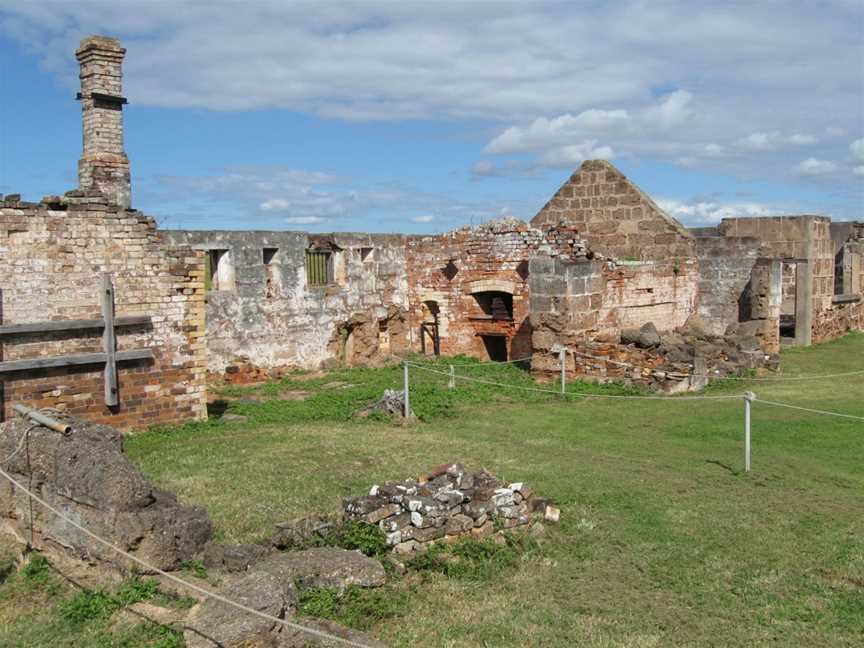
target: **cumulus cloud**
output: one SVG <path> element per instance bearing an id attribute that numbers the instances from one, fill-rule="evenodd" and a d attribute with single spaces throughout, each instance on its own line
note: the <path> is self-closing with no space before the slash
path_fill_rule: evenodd
<path id="1" fill-rule="evenodd" d="M 716 225 L 724 218 L 765 216 L 778 212 L 767 205 L 755 202 L 742 202 L 724 203 L 708 199 L 696 199 L 689 201 L 677 199 L 660 199 L 656 202 L 667 214 L 690 226 L 707 226 Z"/>
<path id="2" fill-rule="evenodd" d="M 284 219 L 286 223 L 293 224 L 304 225 L 317 224 L 325 222 L 325 219 L 323 218 L 311 216 L 306 216 L 304 217 L 288 217 Z"/>
<path id="3" fill-rule="evenodd" d="M 156 203 L 161 206 L 155 216 L 170 219 L 173 227 L 199 227 L 203 222 L 208 229 L 223 227 L 234 229 L 282 229 L 285 224 L 332 230 L 392 231 L 410 223 L 420 226 L 433 224 L 457 228 L 470 220 L 494 218 L 506 206 L 502 200 L 464 201 L 445 193 L 434 193 L 396 184 L 368 186 L 357 183 L 346 177 L 337 177 L 328 173 L 267 166 L 228 168 L 207 176 L 163 176 L 157 179 L 156 188 L 151 190 Z M 519 205 L 524 217 L 533 215 L 536 208 L 527 200 Z"/>
<path id="4" fill-rule="evenodd" d="M 864 161 L 864 138 L 853 141 L 850 145 L 850 150 L 852 154 L 855 159 L 860 161 Z"/>
<path id="5" fill-rule="evenodd" d="M 818 140 L 815 136 L 806 134 L 796 133 L 787 134 L 776 131 L 769 132 L 757 132 L 751 134 L 739 141 L 740 146 L 746 149 L 757 151 L 769 151 L 791 146 L 800 146 L 816 144 Z"/>
<path id="6" fill-rule="evenodd" d="M 802 175 L 809 176 L 820 176 L 829 174 L 835 171 L 837 166 L 834 162 L 810 157 L 799 163 L 795 168 L 796 172 Z"/>
<path id="7" fill-rule="evenodd" d="M 588 159 L 613 159 L 615 155 L 614 150 L 608 146 L 596 146 L 596 140 L 590 140 L 580 144 L 570 145 L 554 148 L 543 154 L 539 160 L 540 164 L 551 167 L 562 167 L 569 168 L 579 164 Z"/>
<path id="8" fill-rule="evenodd" d="M 655 104 L 633 111 L 622 109 L 605 110 L 593 108 L 574 115 L 569 113 L 550 118 L 539 117 L 526 126 L 511 126 L 490 141 L 484 149 L 484 153 L 496 155 L 545 151 L 543 161 L 554 166 L 568 159 L 579 160 L 586 159 L 581 153 L 596 146 L 598 137 L 613 137 L 647 135 L 680 124 L 691 116 L 690 106 L 693 96 L 688 92 L 681 90 L 668 95 Z M 598 149 L 598 157 L 613 157 L 611 147 L 605 146 Z"/>

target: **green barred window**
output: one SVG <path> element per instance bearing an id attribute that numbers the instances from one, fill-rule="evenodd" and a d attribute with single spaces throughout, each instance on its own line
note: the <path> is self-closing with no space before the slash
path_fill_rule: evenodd
<path id="1" fill-rule="evenodd" d="M 312 286 L 324 286 L 332 282 L 332 273 L 331 252 L 318 250 L 307 250 L 305 263 L 307 280 L 307 285 Z"/>

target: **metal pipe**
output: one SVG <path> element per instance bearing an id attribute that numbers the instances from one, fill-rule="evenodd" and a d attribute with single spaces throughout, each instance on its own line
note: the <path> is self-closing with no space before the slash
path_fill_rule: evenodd
<path id="1" fill-rule="evenodd" d="M 71 426 L 67 424 L 59 422 L 52 418 L 47 416 L 36 410 L 20 404 L 13 404 L 12 409 L 22 415 L 50 429 L 63 434 L 69 434 L 71 431 Z"/>
<path id="2" fill-rule="evenodd" d="M 753 392 L 748 391 L 744 394 L 745 408 L 745 435 L 744 456 L 745 472 L 750 472 L 751 468 L 751 403 L 756 397 Z"/>

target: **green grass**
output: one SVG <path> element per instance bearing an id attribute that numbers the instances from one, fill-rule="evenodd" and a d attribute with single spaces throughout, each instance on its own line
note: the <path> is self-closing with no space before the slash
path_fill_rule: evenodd
<path id="1" fill-rule="evenodd" d="M 158 430 L 126 439 L 127 451 L 160 486 L 177 491 L 182 500 L 207 505 L 221 538 L 237 543 L 269 538 L 275 523 L 312 512 L 338 511 L 341 497 L 364 493 L 372 483 L 409 477 L 446 461 L 460 460 L 472 468 L 484 467 L 512 481 L 528 481 L 539 494 L 554 498 L 562 507 L 562 521 L 535 545 L 451 548 L 378 590 L 342 595 L 327 590 L 305 596 L 302 608 L 370 631 L 391 646 L 760 646 L 795 645 L 858 646 L 864 633 L 864 423 L 753 404 L 753 472 L 742 472 L 743 401 L 561 399 L 553 395 L 512 391 L 464 381 L 448 391 L 445 377 L 412 370 L 412 406 L 423 422 L 406 427 L 387 421 L 354 420 L 353 411 L 401 382 L 401 366 L 379 369 L 347 369 L 316 377 L 297 375 L 267 386 L 226 389 L 232 410 L 249 417 L 247 421 L 215 422 Z M 0 645 L 55 645 L 18 639 L 36 620 L 81 639 L 56 645 L 100 645 L 103 621 L 89 621 L 74 631 L 56 610 L 56 601 L 69 593 L 46 594 L 44 585 L 28 585 L 27 597 L 2 600 L 21 584 L 21 571 L 0 585 Z M 755 391 L 759 397 L 864 416 L 864 375 L 836 380 L 797 382 L 728 381 L 710 388 L 712 396 Z M 782 376 L 847 372 L 862 367 L 864 335 L 856 334 L 826 345 L 783 352 Z M 463 374 L 515 385 L 535 386 L 528 375 L 516 367 L 459 368 Z M 574 383 L 570 391 L 626 394 L 632 390 Z M 306 391 L 306 400 L 290 400 L 288 392 Z M 159 645 L 146 638 L 129 646 Z"/>
<path id="2" fill-rule="evenodd" d="M 386 586 L 394 598 L 412 592 L 398 618 L 376 623 L 374 633 L 394 646 L 649 646 L 858 645 L 864 630 L 864 432 L 862 423 L 755 404 L 753 410 L 753 472 L 742 472 L 743 401 L 616 401 L 557 397 L 460 382 L 458 391 L 446 390 L 446 377 L 412 370 L 412 405 L 425 422 L 407 428 L 385 422 L 351 420 L 353 410 L 401 383 L 401 367 L 379 369 L 347 369 L 310 380 L 298 375 L 265 387 L 232 390 L 231 397 L 280 397 L 290 390 L 308 391 L 307 400 L 244 404 L 238 408 L 249 421 L 194 426 L 136 436 L 127 441 L 128 451 L 160 485 L 178 491 L 183 500 L 207 504 L 221 537 L 235 542 L 269 537 L 274 523 L 315 511 L 338 510 L 340 498 L 364 492 L 373 483 L 412 476 L 438 463 L 455 460 L 533 485 L 540 494 L 553 497 L 563 507 L 561 526 L 549 529 L 539 550 L 526 552 L 511 566 L 480 582 L 426 569 L 420 586 L 413 575 Z M 731 381 L 711 388 L 712 396 L 754 390 L 760 397 L 864 416 L 864 377 L 836 381 L 792 382 Z M 857 333 L 830 344 L 784 352 L 782 376 L 822 374 L 861 368 L 864 336 Z M 533 386 L 530 377 L 516 367 L 459 369 L 498 382 Z M 610 388 L 573 383 L 571 390 L 609 393 Z"/>
<path id="3" fill-rule="evenodd" d="M 117 617 L 118 612 L 139 601 L 152 601 L 165 606 L 188 607 L 189 600 L 162 593 L 155 580 L 132 577 L 113 589 L 74 589 L 41 555 L 33 554 L 26 565 L 9 576 L 0 586 L 0 646 L 8 647 L 109 648 L 182 648 L 182 632 L 164 626 L 127 620 L 120 622 Z"/>

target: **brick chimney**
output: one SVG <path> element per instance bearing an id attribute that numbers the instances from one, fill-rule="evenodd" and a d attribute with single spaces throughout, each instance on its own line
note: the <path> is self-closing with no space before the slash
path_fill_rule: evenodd
<path id="1" fill-rule="evenodd" d="M 122 108 L 127 101 L 122 96 L 122 62 L 126 51 L 117 39 L 100 36 L 88 36 L 82 40 L 75 54 L 80 66 L 81 91 L 78 96 L 82 107 L 83 137 L 83 153 L 78 165 L 79 185 L 81 189 L 99 189 L 111 203 L 127 208 L 131 207 L 131 181 L 129 161 L 124 149 Z"/>

